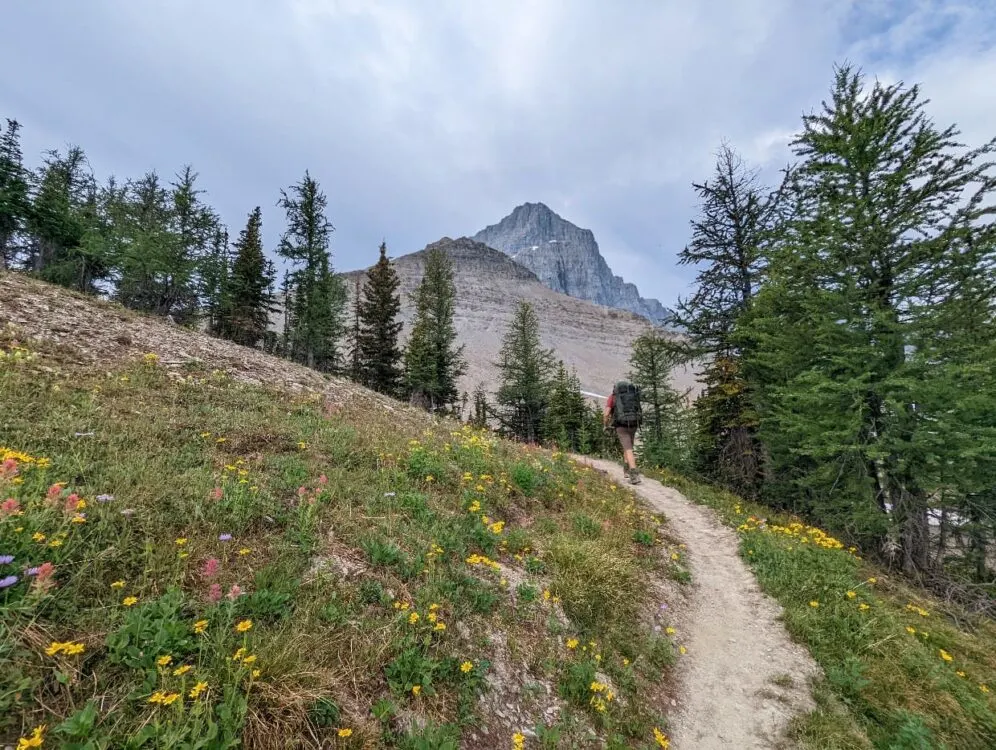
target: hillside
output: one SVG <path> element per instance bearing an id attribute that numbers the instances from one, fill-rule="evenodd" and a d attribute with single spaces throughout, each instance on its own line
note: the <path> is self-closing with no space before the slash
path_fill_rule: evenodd
<path id="1" fill-rule="evenodd" d="M 627 282 L 613 273 L 601 253 L 591 229 L 583 229 L 564 219 L 542 203 L 527 203 L 517 207 L 499 222 L 478 232 L 472 239 L 509 254 L 515 261 L 534 272 L 543 284 L 556 291 L 598 304 L 635 313 L 658 323 L 668 323 L 673 314 L 656 299 L 642 297 L 635 284 Z"/>
<path id="2" fill-rule="evenodd" d="M 408 296 L 421 280 L 425 251 L 432 247 L 442 248 L 453 259 L 457 300 L 455 320 L 460 343 L 465 345 L 469 367 L 460 384 L 469 394 L 478 383 L 484 383 L 490 392 L 496 389 L 495 372 L 491 364 L 497 357 L 502 337 L 518 301 L 527 300 L 534 306 L 540 320 L 543 345 L 554 349 L 557 356 L 576 369 L 584 391 L 607 395 L 613 383 L 627 374 L 632 341 L 649 327 L 648 321 L 636 314 L 599 305 L 554 291 L 542 284 L 533 273 L 501 252 L 468 238 L 444 238 L 421 251 L 396 258 L 394 262 L 401 284 L 403 321 L 410 323 L 414 311 Z M 675 385 L 682 390 L 696 386 L 691 372 L 680 372 Z M 357 278 L 365 278 L 363 270 L 346 273 L 351 295 Z M 408 329 L 406 325 L 401 338 L 406 339 Z"/>
<path id="3" fill-rule="evenodd" d="M 670 682 L 681 636 L 666 630 L 682 610 L 683 551 L 669 537 L 665 519 L 641 508 L 631 493 L 562 455 L 517 446 L 427 415 L 337 379 L 18 275 L 0 278 L 0 490 L 5 498 L 0 517 L 0 746 L 24 738 L 27 747 L 330 748 L 660 747 L 676 692 Z"/>

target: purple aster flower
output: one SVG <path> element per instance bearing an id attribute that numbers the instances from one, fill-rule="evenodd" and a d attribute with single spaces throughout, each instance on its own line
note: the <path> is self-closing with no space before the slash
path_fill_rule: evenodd
<path id="1" fill-rule="evenodd" d="M 0 579 L 0 589 L 6 588 L 12 586 L 18 582 L 19 578 L 15 575 L 10 575 Z"/>
<path id="2" fill-rule="evenodd" d="M 220 540 L 218 541 L 226 542 L 231 540 L 233 536 L 229 533 L 224 533 L 219 535 L 218 539 Z"/>
<path id="3" fill-rule="evenodd" d="M 103 503 L 110 502 L 114 500 L 114 496 L 109 494 L 102 494 L 95 497 L 98 502 Z"/>
<path id="4" fill-rule="evenodd" d="M 15 559 L 13 555 L 0 555 L 0 564 L 8 564 L 12 563 Z"/>
<path id="5" fill-rule="evenodd" d="M 24 572 L 28 576 L 36 576 L 39 572 L 39 568 L 37 567 L 30 567 Z"/>

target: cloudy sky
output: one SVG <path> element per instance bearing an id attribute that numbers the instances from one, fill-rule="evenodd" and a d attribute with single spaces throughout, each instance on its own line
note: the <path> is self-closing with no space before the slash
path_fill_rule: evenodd
<path id="1" fill-rule="evenodd" d="M 850 61 L 885 81 L 921 82 L 939 124 L 958 123 L 972 146 L 996 134 L 996 2 L 992 0 L 373 0 L 2 0 L 0 18 L 6 31 L 0 53 L 0 115 L 21 120 L 26 159 L 36 165 L 43 151 L 73 142 L 84 147 L 98 176 L 135 177 L 152 168 L 169 177 L 185 163 L 193 164 L 212 203 L 236 232 L 253 206 L 261 205 L 271 247 L 282 229 L 278 192 L 309 169 L 328 193 L 338 269 L 368 266 L 382 237 L 397 256 L 442 237 L 472 234 L 527 201 L 542 201 L 572 222 L 592 229 L 612 269 L 667 304 L 686 292 L 693 271 L 674 265 L 696 206 L 690 183 L 708 176 L 716 148 L 724 138 L 770 176 L 790 159 L 786 140 L 829 90 L 834 62 Z"/>

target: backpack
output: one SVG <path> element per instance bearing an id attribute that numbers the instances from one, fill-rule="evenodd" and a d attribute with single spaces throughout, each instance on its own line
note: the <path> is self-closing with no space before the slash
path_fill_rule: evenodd
<path id="1" fill-rule="evenodd" d="M 626 381 L 619 381 L 613 388 L 614 401 L 613 408 L 613 422 L 615 426 L 638 428 L 642 423 L 642 410 L 639 387 Z"/>

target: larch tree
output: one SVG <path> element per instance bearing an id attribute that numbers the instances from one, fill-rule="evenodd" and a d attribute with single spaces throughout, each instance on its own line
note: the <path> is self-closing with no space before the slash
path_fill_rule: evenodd
<path id="1" fill-rule="evenodd" d="M 404 354 L 405 388 L 411 402 L 431 412 L 454 409 L 458 395 L 457 380 L 465 371 L 464 347 L 456 344 L 457 336 L 454 320 L 456 293 L 453 277 L 452 262 L 441 248 L 431 248 L 425 252 L 423 277 L 411 298 L 416 309 L 409 340 Z"/>
<path id="2" fill-rule="evenodd" d="M 545 348 L 541 345 L 538 316 L 529 302 L 520 301 L 504 335 L 498 361 L 494 363 L 499 375 L 499 386 L 495 396 L 496 415 L 504 432 L 524 441 L 535 442 L 540 438 L 540 430 L 549 402 L 556 366 L 553 350 Z"/>
<path id="3" fill-rule="evenodd" d="M 278 246 L 278 255 L 290 261 L 289 288 L 285 300 L 288 310 L 287 348 L 289 358 L 322 371 L 332 371 L 338 368 L 341 354 L 340 346 L 343 335 L 343 317 L 346 295 L 343 281 L 333 272 L 330 249 L 331 234 L 334 229 L 326 216 L 327 198 L 307 171 L 300 182 L 281 192 L 279 206 L 285 210 L 287 226 Z"/>
<path id="4" fill-rule="evenodd" d="M 19 135 L 20 125 L 16 120 L 6 119 L 6 129 L 0 129 L 0 269 L 13 268 L 19 249 L 18 239 L 25 228 L 31 206 L 29 198 L 29 172 L 24 168 Z"/>
<path id="5" fill-rule="evenodd" d="M 838 68 L 831 96 L 818 112 L 803 118 L 803 129 L 792 145 L 800 161 L 789 182 L 794 215 L 770 255 L 768 279 L 742 326 L 749 345 L 749 381 L 757 383 L 760 426 L 782 501 L 885 551 L 906 572 L 925 571 L 932 566 L 928 512 L 940 493 L 964 498 L 983 491 L 996 457 L 992 417 L 996 396 L 984 331 L 991 320 L 992 286 L 971 288 L 970 279 L 991 277 L 994 262 L 992 142 L 973 150 L 959 145 L 955 128 L 938 129 L 928 117 L 918 88 L 877 83 L 869 88 L 855 69 Z M 988 312 L 966 317 L 962 294 L 972 292 Z"/>
<path id="6" fill-rule="evenodd" d="M 224 298 L 221 333 L 224 337 L 246 346 L 257 347 L 264 341 L 269 325 L 270 315 L 274 310 L 274 272 L 264 252 L 262 241 L 262 221 L 261 208 L 257 206 L 249 215 L 245 227 L 234 244 L 235 255 L 232 261 Z"/>
<path id="7" fill-rule="evenodd" d="M 399 396 L 403 379 L 402 354 L 397 340 L 403 325 L 398 319 L 401 308 L 400 296 L 397 291 L 400 283 L 393 265 L 387 256 L 387 243 L 381 243 L 379 250 L 379 260 L 368 272 L 359 304 L 359 321 L 358 344 L 362 381 L 373 389 L 391 396 Z"/>
<path id="8" fill-rule="evenodd" d="M 683 396 L 674 389 L 671 380 L 674 369 L 688 360 L 687 348 L 654 327 L 634 340 L 630 361 L 629 379 L 640 388 L 643 415 L 641 455 L 642 459 L 651 464 L 676 469 L 688 468 L 691 452 L 691 442 Z"/>

